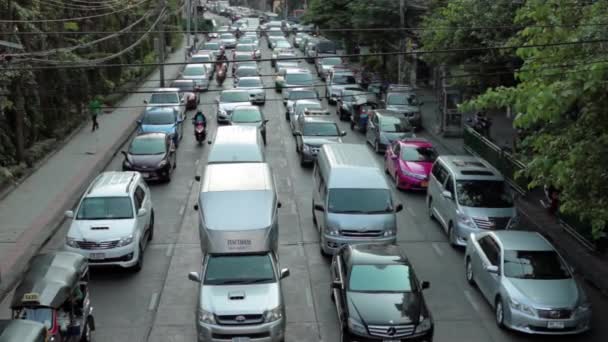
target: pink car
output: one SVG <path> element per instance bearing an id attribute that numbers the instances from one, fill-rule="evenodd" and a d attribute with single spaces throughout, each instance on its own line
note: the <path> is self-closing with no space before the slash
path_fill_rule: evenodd
<path id="1" fill-rule="evenodd" d="M 385 154 L 385 172 L 393 178 L 398 189 L 421 190 L 426 190 L 433 162 L 437 157 L 437 153 L 432 144 L 428 141 L 424 139 L 406 139 L 393 142 L 388 146 Z"/>

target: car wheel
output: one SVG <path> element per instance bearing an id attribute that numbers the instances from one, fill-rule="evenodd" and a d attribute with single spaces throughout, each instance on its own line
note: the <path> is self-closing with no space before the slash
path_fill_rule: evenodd
<path id="1" fill-rule="evenodd" d="M 143 267 L 144 251 L 141 244 L 139 246 L 139 255 L 136 264 L 132 267 L 132 271 L 135 272 L 140 272 Z"/>
<path id="2" fill-rule="evenodd" d="M 497 298 L 495 308 L 495 319 L 496 323 L 499 328 L 504 328 L 504 307 L 501 298 Z"/>
<path id="3" fill-rule="evenodd" d="M 165 182 L 167 183 L 171 182 L 171 174 L 172 173 L 168 172 L 166 177 L 165 178 Z M 170 167 L 171 169 L 171 166 Z"/>
<path id="4" fill-rule="evenodd" d="M 351 132 L 353 129 L 354 131 L 355 124 L 353 120 L 351 120 L 350 125 Z"/>
<path id="5" fill-rule="evenodd" d="M 448 228 L 448 239 L 451 246 L 454 247 L 456 246 L 456 236 L 454 232 L 453 224 L 450 221 Z"/>
<path id="6" fill-rule="evenodd" d="M 428 212 L 428 216 L 430 220 L 435 220 L 435 217 L 433 213 L 432 202 L 432 198 L 429 198 L 429 202 L 427 208 Z"/>
<path id="7" fill-rule="evenodd" d="M 467 282 L 471 285 L 474 285 L 475 283 L 473 274 L 473 270 L 471 261 L 469 257 L 467 257 L 465 265 L 465 274 Z"/>
<path id="8" fill-rule="evenodd" d="M 266 134 L 263 134 L 262 137 L 264 145 L 267 145 L 267 141 Z"/>
<path id="9" fill-rule="evenodd" d="M 348 332 L 346 327 L 342 327 L 340 333 L 340 342 L 350 342 L 351 340 Z"/>
<path id="10" fill-rule="evenodd" d="M 149 228 L 148 241 L 150 241 L 153 239 L 154 233 L 154 212 L 152 209 L 151 216 L 149 224 Z"/>
<path id="11" fill-rule="evenodd" d="M 317 220 L 315 214 L 314 203 L 312 206 L 312 216 L 313 224 L 316 228 L 317 226 Z"/>

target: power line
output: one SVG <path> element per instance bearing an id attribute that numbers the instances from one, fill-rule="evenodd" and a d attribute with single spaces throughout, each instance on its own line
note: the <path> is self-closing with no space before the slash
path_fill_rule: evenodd
<path id="1" fill-rule="evenodd" d="M 79 17 L 70 18 L 52 19 L 38 19 L 16 20 L 0 20 L 0 23 L 38 23 L 55 22 L 78 21 L 96 18 L 102 17 L 119 13 L 138 7 L 149 1 L 150 0 L 142 0 L 132 5 L 128 5 L 121 9 L 109 12 L 92 15 Z"/>
<path id="2" fill-rule="evenodd" d="M 107 3 L 103 4 L 93 5 L 89 5 L 74 3 L 63 2 L 56 0 L 38 0 L 39 4 L 57 8 L 61 8 L 77 10 L 84 11 L 97 11 L 103 9 L 112 9 L 117 6 L 117 1 L 111 1 Z"/>

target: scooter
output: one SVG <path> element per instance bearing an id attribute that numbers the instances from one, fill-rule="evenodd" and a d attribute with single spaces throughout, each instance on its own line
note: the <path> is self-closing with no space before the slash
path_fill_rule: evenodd
<path id="1" fill-rule="evenodd" d="M 222 63 L 219 68 L 216 75 L 216 81 L 219 86 L 222 86 L 226 78 L 227 68 L 227 67 L 226 63 Z"/>
<path id="2" fill-rule="evenodd" d="M 205 125 L 202 121 L 198 121 L 196 122 L 195 123 L 194 132 L 197 143 L 198 141 L 199 147 L 203 143 L 206 138 L 206 129 Z"/>

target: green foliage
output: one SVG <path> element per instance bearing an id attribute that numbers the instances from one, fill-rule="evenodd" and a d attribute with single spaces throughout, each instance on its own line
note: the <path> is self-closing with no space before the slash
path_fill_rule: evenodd
<path id="1" fill-rule="evenodd" d="M 63 26 L 64 26 L 64 30 L 69 31 L 77 31 L 79 30 L 79 26 L 77 22 L 65 22 Z"/>
<path id="2" fill-rule="evenodd" d="M 588 43 L 529 48 L 519 48 L 516 53 L 525 62 L 517 73 L 518 85 L 514 87 L 501 87 L 490 90 L 463 106 L 464 110 L 502 107 L 510 104 L 518 115 L 514 124 L 527 132 L 524 144 L 529 156 L 527 174 L 533 179 L 531 186 L 553 184 L 561 190 L 560 199 L 562 212 L 591 223 L 595 237 L 599 237 L 606 228 L 608 220 L 608 171 L 608 117 L 605 113 L 608 106 L 607 85 L 608 71 L 607 48 L 605 44 Z M 513 44 L 544 44 L 605 39 L 608 29 L 604 23 L 608 15 L 608 2 L 602 1 L 565 5 L 561 0 L 529 0 L 517 13 L 514 23 L 527 26 L 512 39 Z"/>

